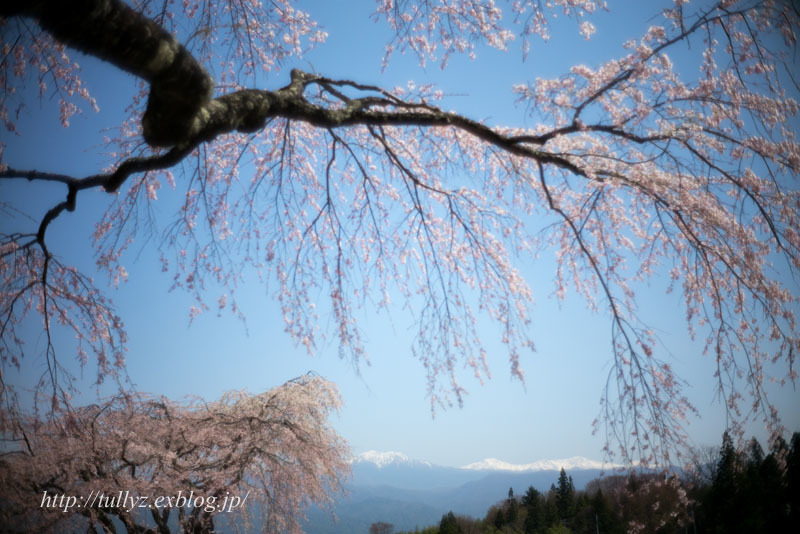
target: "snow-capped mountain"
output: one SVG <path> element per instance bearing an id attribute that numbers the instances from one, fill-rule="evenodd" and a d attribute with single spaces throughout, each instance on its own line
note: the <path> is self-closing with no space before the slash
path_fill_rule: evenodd
<path id="1" fill-rule="evenodd" d="M 594 460 L 579 456 L 575 456 L 570 458 L 545 460 L 524 464 L 514 464 L 493 458 L 489 458 L 468 464 L 456 469 L 475 471 L 507 471 L 516 472 L 539 471 L 558 471 L 563 468 L 568 471 L 573 470 L 592 470 L 614 469 L 617 465 Z M 417 466 L 434 467 L 431 463 L 423 460 L 413 459 L 400 452 L 392 451 L 382 451 L 368 450 L 351 459 L 351 464 L 371 464 L 378 468 L 382 468 L 390 466 Z"/>
<path id="2" fill-rule="evenodd" d="M 351 459 L 351 464 L 368 463 L 375 464 L 379 469 L 391 465 L 402 465 L 431 466 L 430 462 L 419 460 L 413 460 L 403 453 L 392 451 L 382 451 L 368 450 Z"/>
<path id="3" fill-rule="evenodd" d="M 378 486 L 382 485 L 411 490 L 419 490 L 436 488 L 455 487 L 490 476 L 511 476 L 532 477 L 549 480 L 563 468 L 577 480 L 582 480 L 588 476 L 592 478 L 605 471 L 611 472 L 617 466 L 581 457 L 539 461 L 526 464 L 515 464 L 491 458 L 459 467 L 439 466 L 423 460 L 413 459 L 402 453 L 394 451 L 381 451 L 369 450 L 358 455 L 351 459 L 352 475 L 355 484 L 365 486 Z"/>
<path id="4" fill-rule="evenodd" d="M 557 471 L 563 468 L 567 471 L 576 470 L 599 469 L 612 469 L 617 466 L 612 464 L 601 462 L 578 456 L 568 458 L 549 460 L 542 460 L 526 464 L 514 464 L 493 458 L 489 458 L 463 466 L 461 469 L 485 471 L 511 471 L 515 472 L 538 471 Z"/>
<path id="5" fill-rule="evenodd" d="M 448 467 L 410 458 L 405 454 L 393 451 L 382 452 L 370 450 L 351 458 L 351 478 L 347 485 L 348 495 L 339 502 L 334 511 L 339 522 L 334 522 L 328 512 L 316 509 L 310 512 L 305 531 L 320 534 L 348 534 L 367 531 L 374 521 L 388 521 L 401 530 L 412 530 L 417 526 L 436 523 L 448 511 L 474 517 L 483 517 L 490 506 L 506 498 L 510 486 L 517 495 L 522 495 L 531 486 L 543 492 L 558 481 L 559 470 L 563 467 L 572 478 L 576 489 L 582 489 L 589 481 L 613 470 L 614 466 L 579 457 L 556 460 L 543 460 L 527 464 L 514 464 L 495 459 L 488 459 L 461 467 Z"/>

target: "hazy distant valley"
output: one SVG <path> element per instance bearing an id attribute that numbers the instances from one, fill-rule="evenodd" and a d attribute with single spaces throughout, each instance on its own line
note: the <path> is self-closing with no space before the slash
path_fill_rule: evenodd
<path id="1" fill-rule="evenodd" d="M 380 453 L 369 451 L 354 459 L 352 466 L 352 478 L 347 485 L 348 495 L 340 499 L 334 511 L 337 521 L 333 520 L 330 513 L 315 509 L 310 510 L 304 528 L 306 532 L 325 534 L 366 533 L 373 522 L 381 521 L 392 523 L 397 531 L 437 523 L 447 511 L 481 518 L 491 505 L 505 498 L 511 486 L 517 494 L 523 494 L 530 485 L 543 492 L 557 481 L 560 468 L 564 468 L 573 479 L 576 489 L 582 489 L 588 482 L 604 473 L 601 463 L 578 457 L 561 460 L 549 460 L 523 465 L 516 465 L 490 459 L 459 468 L 433 465 L 427 462 L 410 459 L 399 453 Z M 606 466 L 606 473 L 612 466 Z"/>

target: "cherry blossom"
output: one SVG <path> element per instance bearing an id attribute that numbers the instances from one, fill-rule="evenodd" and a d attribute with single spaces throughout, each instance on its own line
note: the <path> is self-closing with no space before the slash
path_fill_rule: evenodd
<path id="1" fill-rule="evenodd" d="M 288 84 L 278 88 L 262 75 L 324 40 L 324 32 L 290 1 L 276 1 L 261 10 L 255 2 L 138 3 L 132 8 L 116 0 L 97 0 L 124 14 L 121 31 L 147 35 L 139 52 L 108 50 L 101 31 L 94 41 L 74 27 L 16 1 L 1 9 L 12 42 L 3 44 L 15 60 L 4 63 L 4 102 L 10 102 L 26 75 L 33 47 L 76 47 L 142 79 L 128 118 L 109 139 L 110 165 L 93 176 L 77 177 L 16 168 L 6 153 L 0 178 L 48 182 L 66 189 L 66 199 L 49 211 L 34 230 L 2 234 L 2 365 L 22 365 L 24 342 L 16 328 L 25 317 L 40 316 L 48 334 L 56 322 L 76 333 L 82 360 L 94 354 L 99 379 L 117 374 L 125 361 L 125 332 L 112 304 L 88 278 L 60 263 L 45 234 L 85 189 L 102 189 L 115 195 L 95 234 L 99 268 L 115 282 L 124 278 L 124 251 L 147 233 L 146 219 L 163 186 L 180 190 L 183 204 L 161 236 L 161 264 L 174 286 L 193 295 L 192 318 L 209 310 L 240 312 L 235 301 L 244 266 L 259 272 L 281 309 L 287 334 L 313 354 L 327 334 L 356 365 L 368 359 L 358 318 L 364 309 L 403 307 L 417 320 L 411 351 L 426 369 L 432 409 L 462 403 L 466 391 L 459 378 L 464 366 L 481 381 L 490 376 L 483 325 L 492 322 L 507 353 L 512 376 L 524 378 L 521 357 L 535 347 L 529 336 L 533 293 L 519 266 L 545 250 L 555 251 L 554 293 L 562 298 L 573 291 L 612 323 L 611 362 L 597 428 L 608 438 L 607 454 L 630 464 L 663 465 L 679 461 L 687 441 L 685 422 L 694 411 L 652 327 L 641 320 L 637 289 L 662 273 L 682 296 L 688 331 L 716 362 L 717 389 L 735 434 L 747 420 L 762 419 L 776 440 L 784 430 L 764 387 L 770 379 L 793 383 L 798 349 L 796 272 L 800 262 L 796 86 L 792 82 L 798 15 L 785 2 L 726 1 L 695 6 L 676 1 L 617 57 L 596 65 L 565 66 L 563 77 L 522 82 L 513 89 L 535 125 L 524 129 L 491 127 L 464 114 L 439 108 L 440 89 L 412 84 L 391 89 L 294 69 Z M 482 44 L 506 50 L 514 37 L 548 36 L 547 19 L 560 13 L 579 20 L 576 38 L 592 34 L 591 14 L 608 6 L 595 1 L 380 1 L 375 16 L 394 30 L 386 52 L 408 50 L 424 61 L 477 52 Z M 48 344 L 49 371 L 42 384 L 59 406 L 70 403 L 54 345 Z M 71 66 L 57 71 L 56 91 L 79 94 L 78 71 Z M 8 383 L 3 386 L 5 432 L 22 420 Z M 333 319 L 330 331 L 320 331 L 322 314 Z M 777 366 L 784 374 L 773 378 L 766 370 Z M 676 61 L 694 53 L 683 68 Z"/>
<path id="2" fill-rule="evenodd" d="M 115 518 L 130 532 L 155 526 L 162 532 L 177 524 L 181 532 L 213 531 L 215 519 L 246 524 L 260 514 L 261 530 L 269 532 L 299 532 L 303 508 L 311 501 L 327 507 L 342 489 L 342 479 L 349 469 L 346 445 L 327 424 L 328 415 L 341 405 L 338 393 L 334 385 L 314 375 L 306 375 L 257 396 L 239 391 L 230 392 L 214 403 L 199 399 L 186 404 L 140 394 L 113 397 L 98 404 L 76 409 L 46 423 L 21 424 L 13 436 L 14 447 L 6 451 L 0 469 L 4 504 L 0 513 L 4 526 L 10 529 L 65 531 L 96 524 L 113 532 Z M 81 506 L 42 506 L 48 494 L 82 498 Z M 246 499 L 248 506 L 236 509 L 225 505 L 226 499 Z M 189 505 L 179 505 L 180 496 L 195 496 Z M 126 502 L 109 501 L 117 495 L 125 495 Z"/>

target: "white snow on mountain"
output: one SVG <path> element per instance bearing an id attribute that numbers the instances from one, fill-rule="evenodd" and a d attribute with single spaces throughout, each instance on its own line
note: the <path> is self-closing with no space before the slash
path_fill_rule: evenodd
<path id="1" fill-rule="evenodd" d="M 614 469 L 618 465 L 596 461 L 584 457 L 576 456 L 570 458 L 550 460 L 542 460 L 526 464 L 514 464 L 493 458 L 489 458 L 463 466 L 459 469 L 475 471 L 501 471 L 514 472 L 537 471 L 557 471 L 563 468 L 567 470 L 600 469 Z M 398 466 L 421 466 L 432 467 L 431 463 L 421 460 L 412 459 L 400 452 L 392 451 L 382 451 L 368 450 L 351 459 L 351 464 L 370 463 L 380 468 L 391 465 Z"/>
<path id="2" fill-rule="evenodd" d="M 611 469 L 617 466 L 613 464 L 593 460 L 583 457 L 575 456 L 570 458 L 550 460 L 541 460 L 536 462 L 525 464 L 514 464 L 493 458 L 489 458 L 463 466 L 462 469 L 474 470 L 511 471 L 519 472 L 530 471 L 559 470 L 562 468 L 566 470 L 597 469 Z"/>
<path id="3" fill-rule="evenodd" d="M 390 465 L 420 465 L 431 466 L 429 462 L 418 460 L 413 460 L 404 454 L 399 452 L 391 451 L 383 451 L 368 450 L 358 455 L 350 461 L 353 463 L 370 462 L 381 468 Z"/>

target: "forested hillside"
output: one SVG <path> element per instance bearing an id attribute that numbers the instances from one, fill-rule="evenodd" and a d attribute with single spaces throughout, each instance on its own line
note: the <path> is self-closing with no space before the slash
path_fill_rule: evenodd
<path id="1" fill-rule="evenodd" d="M 796 432 L 788 445 L 782 438 L 776 441 L 767 454 L 754 438 L 745 450 L 736 450 L 731 438 L 725 433 L 720 449 L 708 450 L 705 458 L 699 458 L 695 466 L 679 473 L 633 473 L 603 477 L 590 482 L 584 491 L 576 490 L 569 474 L 564 469 L 547 492 L 540 492 L 531 485 L 524 495 L 515 495 L 511 488 L 507 496 L 489 509 L 481 520 L 449 513 L 444 515 L 438 524 L 414 530 L 418 534 L 554 534 L 695 533 L 699 534 L 800 532 L 800 433 Z M 389 534 L 394 531 L 388 523 L 375 523 L 369 534 Z"/>

